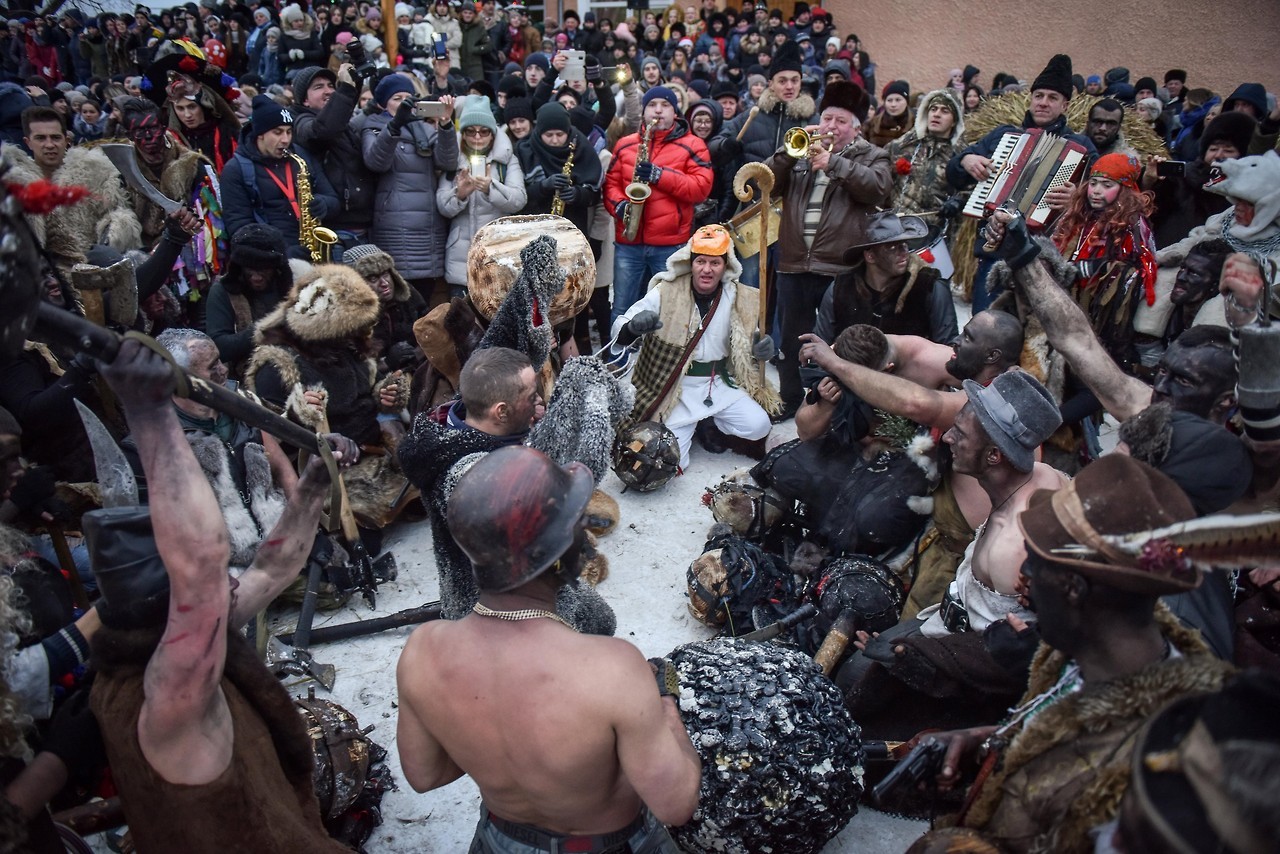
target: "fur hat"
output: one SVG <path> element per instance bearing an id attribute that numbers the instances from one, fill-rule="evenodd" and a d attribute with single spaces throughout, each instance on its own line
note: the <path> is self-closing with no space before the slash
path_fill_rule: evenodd
<path id="1" fill-rule="evenodd" d="M 1072 65 L 1071 58 L 1064 54 L 1058 54 L 1051 58 L 1045 68 L 1035 79 L 1029 90 L 1033 92 L 1040 89 L 1045 89 L 1058 92 L 1068 99 L 1073 95 L 1072 75 Z"/>
<path id="2" fill-rule="evenodd" d="M 1257 123 L 1253 117 L 1239 111 L 1228 111 L 1220 113 L 1205 129 L 1200 140 L 1200 155 L 1202 159 L 1212 144 L 1221 141 L 1228 142 L 1236 148 L 1239 156 L 1244 156 L 1248 151 Z"/>
<path id="3" fill-rule="evenodd" d="M 818 107 L 819 114 L 831 107 L 843 109 L 853 114 L 860 123 L 865 121 L 869 107 L 869 97 L 862 87 L 848 80 L 830 82 L 826 88 Z"/>
<path id="4" fill-rule="evenodd" d="M 1035 450 L 1056 431 L 1062 422 L 1061 412 L 1051 393 L 1029 373 L 1016 368 L 999 375 L 986 387 L 972 380 L 964 380 L 964 388 L 970 405 L 988 436 L 1015 468 L 1023 472 L 1033 471 Z"/>
<path id="5" fill-rule="evenodd" d="M 1193 504 L 1171 478 L 1128 455 L 1112 453 L 1084 467 L 1074 480 L 1059 490 L 1036 490 L 1018 520 L 1028 548 L 1046 560 L 1065 565 L 1102 585 L 1139 594 L 1157 596 L 1185 592 L 1198 586 L 1202 578 L 1199 569 L 1186 569 L 1176 561 L 1142 561 L 1138 555 L 1129 555 L 1111 547 L 1104 537 L 1152 530 L 1195 518 Z"/>
<path id="6" fill-rule="evenodd" d="M 768 68 L 768 76 L 771 81 L 778 74 L 785 71 L 803 72 L 802 58 L 798 47 L 795 41 L 788 40 L 777 49 Z"/>
<path id="7" fill-rule="evenodd" d="M 342 263 L 356 271 L 363 278 L 368 279 L 389 272 L 393 283 L 393 299 L 398 302 L 407 301 L 410 297 L 410 287 L 407 282 L 396 269 L 393 257 L 372 244 L 362 244 L 343 251 Z"/>
<path id="8" fill-rule="evenodd" d="M 297 277 L 288 295 L 279 307 L 257 324 L 258 334 L 282 325 L 298 338 L 310 342 L 338 341 L 363 335 L 371 329 L 379 317 L 380 305 L 377 296 L 360 275 L 350 267 L 336 264 L 316 265 Z"/>
<path id="9" fill-rule="evenodd" d="M 1187 72 L 1182 69 L 1172 69 L 1167 71 L 1164 77 L 1164 81 L 1167 85 L 1168 81 L 1175 80 L 1185 85 L 1187 78 Z"/>

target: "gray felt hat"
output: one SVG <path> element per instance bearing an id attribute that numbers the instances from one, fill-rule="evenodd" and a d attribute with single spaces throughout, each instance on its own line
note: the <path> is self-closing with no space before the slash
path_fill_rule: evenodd
<path id="1" fill-rule="evenodd" d="M 964 390 L 982 426 L 992 441 L 1019 471 L 1030 472 L 1034 464 L 1036 450 L 1062 423 L 1060 409 L 1049 391 L 1037 380 L 1025 371 L 1016 368 L 999 375 L 986 388 L 973 380 L 964 380 Z"/>
<path id="2" fill-rule="evenodd" d="M 914 240 L 925 236 L 929 229 L 922 218 L 912 215 L 900 216 L 891 210 L 872 213 L 867 216 L 859 241 L 845 252 L 844 261 L 848 263 L 855 263 L 861 259 L 861 251 L 872 246 L 893 242 Z"/>

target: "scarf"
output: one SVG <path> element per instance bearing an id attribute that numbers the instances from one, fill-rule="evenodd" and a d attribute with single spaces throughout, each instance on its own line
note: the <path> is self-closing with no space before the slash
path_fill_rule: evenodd
<path id="1" fill-rule="evenodd" d="M 535 169 L 541 169 L 542 175 L 548 176 L 562 173 L 569 152 L 569 145 L 550 147 L 543 142 L 536 130 L 518 143 L 517 152 L 526 177 L 533 175 Z M 572 139 L 576 140 L 572 172 L 573 184 L 581 186 L 600 187 L 603 174 L 601 163 L 590 140 L 579 130 L 571 127 Z"/>
<path id="2" fill-rule="evenodd" d="M 1190 137 L 1198 127 L 1202 134 L 1204 127 L 1203 122 L 1209 111 L 1220 102 L 1221 98 L 1214 96 L 1199 107 L 1183 112 L 1183 127 L 1174 142 L 1172 149 L 1176 151 L 1186 138 Z"/>

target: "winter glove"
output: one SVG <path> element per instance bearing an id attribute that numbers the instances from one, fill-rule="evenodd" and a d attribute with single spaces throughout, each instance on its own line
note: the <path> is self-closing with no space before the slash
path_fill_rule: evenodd
<path id="1" fill-rule="evenodd" d="M 389 370 L 394 371 L 415 369 L 421 360 L 417 350 L 413 345 L 407 342 L 401 341 L 393 344 L 389 349 L 385 358 Z"/>
<path id="2" fill-rule="evenodd" d="M 662 169 L 647 161 L 640 161 L 635 165 L 634 176 L 635 180 L 647 184 L 653 184 L 658 182 Z"/>
<path id="3" fill-rule="evenodd" d="M 1019 214 L 1006 224 L 1003 238 L 995 251 L 995 255 L 1005 261 L 1012 271 L 1020 270 L 1036 259 L 1040 253 L 1040 248 L 1032 239 L 1027 227 L 1025 218 Z M 981 236 L 986 237 L 986 225 Z"/>
<path id="4" fill-rule="evenodd" d="M 17 480 L 10 492 L 10 499 L 19 510 L 33 516 L 40 516 L 46 512 L 56 520 L 66 520 L 71 518 L 71 512 L 67 504 L 56 497 L 56 477 L 49 466 L 37 466 L 26 470 L 23 476 Z"/>
<path id="5" fill-rule="evenodd" d="M 656 331 L 663 325 L 655 311 L 645 310 L 640 312 L 625 325 L 625 331 L 630 334 L 633 340 Z"/>
<path id="6" fill-rule="evenodd" d="M 1016 680 L 1026 680 L 1031 662 L 1041 640 L 1037 623 L 1031 623 L 1018 632 L 1007 620 L 1002 619 L 991 623 L 984 631 L 983 642 L 992 658 Z"/>
<path id="7" fill-rule="evenodd" d="M 305 54 L 301 49 L 295 49 L 290 49 L 289 53 L 290 59 L 294 61 L 299 61 L 303 59 Z"/>
<path id="8" fill-rule="evenodd" d="M 575 186 L 571 185 L 566 188 L 560 190 L 560 199 L 567 205 L 572 205 L 576 203 L 579 197 L 580 189 Z"/>
<path id="9" fill-rule="evenodd" d="M 66 766 L 71 777 L 80 785 L 88 785 L 106 764 L 106 755 L 98 723 L 90 708 L 90 690 L 87 685 L 66 700 L 54 717 L 43 744 L 43 751 L 57 756 Z"/>
<path id="10" fill-rule="evenodd" d="M 99 363 L 94 357 L 82 351 L 76 353 L 67 367 L 68 372 L 74 371 L 84 378 L 89 378 L 97 374 L 99 370 Z"/>
<path id="11" fill-rule="evenodd" d="M 540 184 L 543 191 L 548 194 L 553 193 L 558 190 L 562 191 L 570 187 L 572 183 L 570 177 L 559 173 L 547 176 L 541 179 Z"/>
<path id="12" fill-rule="evenodd" d="M 740 157 L 743 152 L 743 145 L 735 136 L 731 135 L 722 138 L 719 142 L 719 146 L 718 151 L 719 157 L 725 160 L 734 160 Z"/>
<path id="13" fill-rule="evenodd" d="M 777 348 L 771 336 L 763 336 L 757 331 L 753 336 L 753 341 L 751 349 L 751 353 L 754 359 L 761 361 L 769 361 L 777 352 Z"/>
<path id="14" fill-rule="evenodd" d="M 413 102 L 406 98 L 399 106 L 391 121 L 388 123 L 388 129 L 393 133 L 397 133 L 416 119 L 413 113 Z"/>
<path id="15" fill-rule="evenodd" d="M 625 222 L 625 220 L 630 203 L 625 199 L 618 202 L 614 210 L 614 217 L 620 222 Z"/>
<path id="16" fill-rule="evenodd" d="M 963 200 L 961 196 L 956 195 L 948 198 L 941 206 L 939 212 L 939 218 L 943 221 L 948 221 L 954 219 L 961 211 L 963 207 Z"/>

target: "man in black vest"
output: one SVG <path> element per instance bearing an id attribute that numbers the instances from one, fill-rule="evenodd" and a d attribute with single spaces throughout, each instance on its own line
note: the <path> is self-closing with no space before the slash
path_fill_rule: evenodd
<path id="1" fill-rule="evenodd" d="M 863 230 L 863 241 L 844 252 L 844 263 L 854 266 L 850 271 L 837 276 L 823 297 L 813 332 L 829 344 L 846 327 L 860 323 L 874 326 L 887 334 L 916 335 L 944 344 L 952 342 L 958 335 L 958 325 L 948 281 L 908 249 L 908 241 L 925 236 L 928 227 L 918 216 L 898 216 L 893 210 L 870 214 Z"/>

